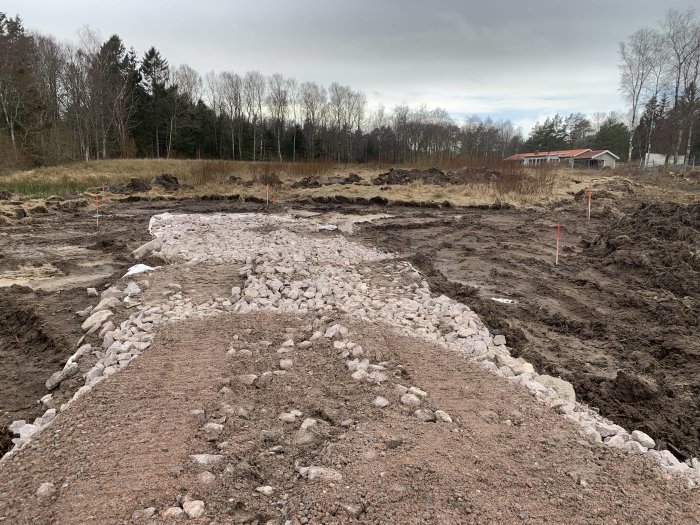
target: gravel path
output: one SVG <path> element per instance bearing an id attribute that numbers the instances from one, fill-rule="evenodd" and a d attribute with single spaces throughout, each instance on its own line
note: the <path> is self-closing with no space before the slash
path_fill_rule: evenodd
<path id="1" fill-rule="evenodd" d="M 190 408 L 199 408 L 216 396 L 217 384 L 222 380 L 221 365 L 224 355 L 221 349 L 197 344 L 208 327 L 192 325 L 185 330 L 163 334 L 158 345 L 123 371 L 100 382 L 89 395 L 76 400 L 70 410 L 59 415 L 52 425 L 2 468 L 0 511 L 6 523 L 113 523 L 138 501 L 146 502 L 165 493 L 176 493 L 177 481 L 170 472 L 173 467 L 181 468 L 189 443 L 198 426 L 187 413 Z M 33 496 L 40 483 L 55 483 L 59 497 L 45 500 Z"/>
<path id="2" fill-rule="evenodd" d="M 281 355 L 276 352 L 290 336 L 304 337 L 313 331 L 310 318 L 258 312 L 175 324 L 157 338 L 154 346 L 121 372 L 99 383 L 5 465 L 1 474 L 0 515 L 6 523 L 66 524 L 173 523 L 167 513 L 185 506 L 189 500 L 204 502 L 204 513 L 197 523 L 389 523 L 612 523 L 689 524 L 698 522 L 700 507 L 676 477 L 664 473 L 643 456 L 631 456 L 584 440 L 576 427 L 530 397 L 523 388 L 478 369 L 451 351 L 391 332 L 389 326 L 358 324 L 339 318 L 350 327 L 348 338 L 361 344 L 366 356 L 382 358 L 394 372 L 391 384 L 376 385 L 352 380 L 331 341 L 323 337 L 304 350 L 295 346 L 288 354 L 295 368 L 263 387 L 243 386 L 237 378 L 276 369 Z M 432 410 L 440 407 L 452 416 L 453 423 L 420 422 L 397 398 L 393 381 L 424 388 L 430 395 L 421 405 Z M 313 465 L 339 473 L 340 481 L 304 478 L 297 467 Z M 192 454 L 222 455 L 221 463 L 199 467 L 190 460 Z M 316 422 L 312 441 L 298 440 L 300 424 L 310 418 Z M 220 421 L 224 422 L 213 440 L 201 430 L 204 421 Z M 278 416 L 296 409 L 302 414 L 295 423 L 282 422 Z M 42 497 L 35 494 L 41 483 L 54 483 L 55 492 Z M 389 407 L 377 408 L 369 402 L 380 395 L 390 401 Z M 270 486 L 270 497 L 256 489 Z M 139 519 L 146 508 L 153 517 Z M 201 409 L 201 417 L 189 413 Z"/>

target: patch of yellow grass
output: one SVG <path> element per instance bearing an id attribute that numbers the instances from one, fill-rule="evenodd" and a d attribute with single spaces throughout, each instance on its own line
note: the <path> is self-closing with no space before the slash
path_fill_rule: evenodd
<path id="1" fill-rule="evenodd" d="M 389 165 L 381 168 L 364 165 L 339 165 L 324 163 L 305 164 L 299 163 L 258 163 L 235 161 L 144 159 L 117 159 L 101 161 L 82 162 L 59 166 L 46 167 L 0 175 L 0 186 L 24 197 L 44 197 L 69 193 L 78 193 L 107 184 L 127 183 L 132 176 L 149 181 L 158 174 L 169 173 L 178 178 L 183 187 L 174 195 L 178 197 L 194 197 L 206 194 L 214 194 L 265 197 L 264 187 L 258 181 L 263 173 L 277 173 L 284 184 L 275 190 L 276 201 L 282 202 L 317 196 L 334 196 L 339 195 L 355 198 L 383 197 L 391 201 L 449 202 L 456 206 L 492 204 L 497 202 L 520 206 L 536 206 L 571 198 L 572 194 L 587 186 L 591 181 L 616 175 L 595 171 L 576 169 L 561 169 L 545 174 L 548 178 L 541 184 L 529 185 L 526 193 L 507 191 L 491 182 L 476 182 L 457 185 L 440 186 L 418 182 L 406 185 L 393 185 L 383 190 L 377 185 L 329 185 L 318 188 L 294 189 L 290 185 L 304 176 L 332 176 L 345 177 L 352 171 L 368 182 L 379 174 L 388 170 Z M 157 186 L 148 194 L 157 195 L 161 191 Z M 231 176 L 238 177 L 238 181 L 228 181 Z"/>

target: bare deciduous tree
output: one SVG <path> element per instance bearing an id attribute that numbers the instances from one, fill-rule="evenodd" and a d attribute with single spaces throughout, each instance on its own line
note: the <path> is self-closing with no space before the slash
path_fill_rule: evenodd
<path id="1" fill-rule="evenodd" d="M 277 73 L 272 75 L 268 79 L 268 88 L 266 102 L 270 115 L 275 126 L 278 158 L 279 162 L 282 162 L 281 143 L 281 138 L 285 123 L 289 106 L 289 83 L 281 74 Z"/>
<path id="2" fill-rule="evenodd" d="M 238 142 L 239 154 L 239 159 L 243 159 L 242 142 L 242 123 L 243 101 L 242 87 L 243 82 L 240 76 L 234 73 L 226 71 L 221 74 L 220 81 L 222 92 L 222 97 L 230 122 L 232 158 L 236 159 L 235 148 L 236 141 L 235 137 L 236 122 L 238 125 L 238 132 L 239 138 Z"/>
<path id="3" fill-rule="evenodd" d="M 683 117 L 679 107 L 679 103 L 682 92 L 683 73 L 694 54 L 698 52 L 700 41 L 698 37 L 698 23 L 695 19 L 695 11 L 691 8 L 684 11 L 679 11 L 675 9 L 669 9 L 661 24 L 664 46 L 668 55 L 667 60 L 669 75 L 673 83 L 673 113 L 671 133 L 669 137 L 672 142 L 672 151 L 675 165 L 676 164 L 682 138 L 682 123 Z M 668 152 L 666 159 L 667 164 L 671 153 Z"/>
<path id="4" fill-rule="evenodd" d="M 626 42 L 620 42 L 619 47 L 620 68 L 621 74 L 620 89 L 630 104 L 630 110 L 629 129 L 634 130 L 637 124 L 641 95 L 646 86 L 654 67 L 654 55 L 657 42 L 654 30 L 647 28 L 641 28 L 631 35 Z M 631 162 L 634 147 L 633 134 L 630 133 L 628 152 L 628 158 Z"/>
<path id="5" fill-rule="evenodd" d="M 259 71 L 248 71 L 243 80 L 243 95 L 244 103 L 248 117 L 252 124 L 253 130 L 253 151 L 252 160 L 255 161 L 257 153 L 257 128 L 258 120 L 262 118 L 262 108 L 265 97 L 265 91 L 266 85 L 265 78 Z M 262 139 L 260 145 L 262 151 Z"/>
<path id="6" fill-rule="evenodd" d="M 315 157 L 315 142 L 318 129 L 324 120 L 327 102 L 327 93 L 324 87 L 314 82 L 303 82 L 300 87 L 300 102 L 305 121 L 309 129 L 309 157 L 312 161 Z"/>

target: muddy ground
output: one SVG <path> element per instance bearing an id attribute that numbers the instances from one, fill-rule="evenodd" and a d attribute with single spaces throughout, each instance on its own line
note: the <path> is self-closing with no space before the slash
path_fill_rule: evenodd
<path id="1" fill-rule="evenodd" d="M 558 375 L 574 384 L 578 397 L 626 428 L 644 430 L 681 458 L 700 455 L 700 256 L 700 206 L 655 201 L 658 197 L 637 185 L 612 180 L 596 187 L 591 221 L 586 220 L 586 200 L 584 194 L 546 210 L 528 211 L 509 209 L 467 209 L 434 219 L 402 217 L 362 228 L 362 239 L 412 260 L 435 288 L 472 306 L 494 333 L 503 333 L 516 354 L 532 362 L 540 372 Z M 562 227 L 559 266 L 554 266 L 557 223 Z"/>
<path id="2" fill-rule="evenodd" d="M 173 207 L 172 203 L 164 202 L 130 203 L 104 205 L 99 229 L 96 224 L 93 211 L 87 208 L 65 211 L 53 211 L 25 218 L 8 227 L 0 227 L 0 429 L 0 456 L 11 446 L 9 434 L 4 430 L 9 422 L 19 419 L 29 420 L 41 415 L 46 408 L 36 402 L 48 392 L 44 384 L 53 372 L 59 371 L 77 348 L 77 343 L 83 334 L 80 326 L 83 320 L 75 313 L 95 303 L 95 299 L 87 296 L 86 287 L 95 287 L 99 290 L 119 279 L 134 262 L 130 252 L 151 238 L 147 230 L 150 217 Z M 214 211 L 231 210 L 231 206 L 221 206 L 214 202 L 191 201 L 177 204 L 179 211 Z M 80 387 L 72 381 L 60 388 L 73 389 Z M 248 210 L 244 204 L 235 206 L 239 211 Z"/>
<path id="3" fill-rule="evenodd" d="M 426 276 L 433 288 L 468 303 L 496 333 L 505 334 L 514 352 L 533 362 L 539 371 L 562 376 L 575 385 L 578 396 L 623 426 L 648 432 L 681 458 L 700 455 L 700 379 L 698 227 L 699 206 L 670 204 L 665 194 L 627 182 L 612 180 L 595 185 L 592 220 L 585 220 L 586 200 L 582 194 L 551 207 L 528 210 L 505 208 L 431 209 L 303 203 L 293 205 L 306 210 L 363 213 L 387 211 L 396 217 L 354 227 L 356 238 L 411 260 Z M 146 228 L 151 214 L 167 211 L 261 211 L 261 204 L 204 200 L 173 202 L 129 202 L 105 204 L 99 230 L 95 226 L 94 211 L 87 208 L 52 212 L 27 218 L 0 229 L 0 405 L 0 423 L 36 417 L 41 410 L 35 401 L 47 392 L 43 383 L 75 351 L 81 319 L 74 313 L 95 302 L 84 293 L 87 286 L 101 287 L 118 279 L 132 262 L 129 252 L 150 238 Z M 559 267 L 553 266 L 556 224 L 563 225 Z"/>

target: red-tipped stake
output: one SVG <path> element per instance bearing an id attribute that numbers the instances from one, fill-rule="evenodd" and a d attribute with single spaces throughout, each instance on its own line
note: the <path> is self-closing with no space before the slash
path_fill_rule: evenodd
<path id="1" fill-rule="evenodd" d="M 555 266 L 559 265 L 558 264 L 559 252 L 560 240 L 560 236 L 561 228 L 560 224 L 557 224 L 557 232 L 556 247 Z"/>

